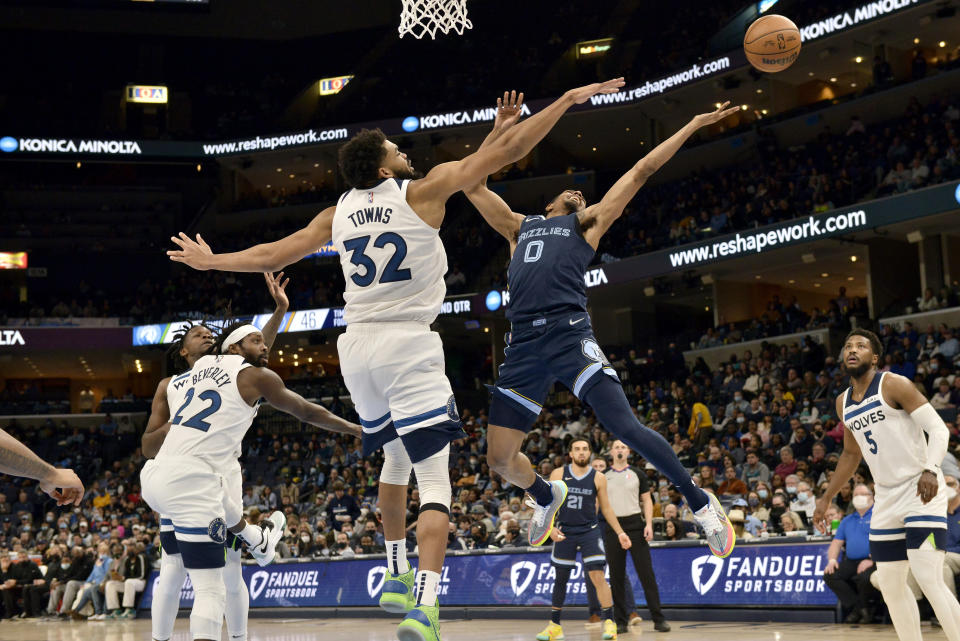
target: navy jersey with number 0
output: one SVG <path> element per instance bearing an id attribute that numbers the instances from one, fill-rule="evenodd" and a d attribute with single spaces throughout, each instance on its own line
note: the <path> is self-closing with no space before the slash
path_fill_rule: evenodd
<path id="1" fill-rule="evenodd" d="M 569 489 L 566 502 L 558 513 L 557 520 L 564 534 L 575 534 L 587 531 L 597 526 L 598 522 L 596 496 L 595 470 L 591 467 L 581 478 L 574 474 L 570 465 L 565 465 L 563 469 L 563 479 Z"/>
<path id="2" fill-rule="evenodd" d="M 576 213 L 549 218 L 542 216 L 527 216 L 521 224 L 517 245 L 509 266 L 510 302 L 506 315 L 511 322 L 521 322 L 538 317 L 567 312 L 586 311 L 586 287 L 584 274 L 596 251 L 583 238 Z"/>

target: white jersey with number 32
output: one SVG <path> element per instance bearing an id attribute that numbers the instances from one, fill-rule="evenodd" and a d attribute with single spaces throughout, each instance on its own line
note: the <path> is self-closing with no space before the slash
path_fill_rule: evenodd
<path id="1" fill-rule="evenodd" d="M 241 370 L 252 366 L 239 355 L 209 355 L 199 358 L 191 370 L 171 379 L 167 389 L 172 424 L 157 456 L 158 461 L 168 456 L 193 456 L 205 460 L 218 470 L 225 470 L 236 463 L 242 440 L 257 413 L 258 405 L 250 406 L 241 396 L 237 383 L 237 378 Z"/>
<path id="2" fill-rule="evenodd" d="M 436 319 L 446 292 L 444 276 L 447 270 L 447 259 L 438 231 L 423 221 L 407 202 L 406 193 L 410 181 L 388 178 L 371 188 L 351 190 L 342 195 L 337 205 L 332 227 L 332 240 L 339 254 L 346 284 L 344 318 L 346 323 L 413 321 L 430 324 Z"/>

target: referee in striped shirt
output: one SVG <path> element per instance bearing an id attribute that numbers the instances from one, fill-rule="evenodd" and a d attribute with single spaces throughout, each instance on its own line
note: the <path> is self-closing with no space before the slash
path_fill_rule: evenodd
<path id="1" fill-rule="evenodd" d="M 608 483 L 608 495 L 618 521 L 633 543 L 629 551 L 645 594 L 647 604 L 656 631 L 667 632 L 671 629 L 662 612 L 658 587 L 654 575 L 648 541 L 653 539 L 652 519 L 653 505 L 649 485 L 645 475 L 628 465 L 630 450 L 621 440 L 615 440 L 610 448 L 612 466 L 605 473 Z M 635 604 L 626 603 L 625 592 L 627 550 L 622 549 L 617 539 L 617 535 L 610 527 L 605 532 L 605 543 L 614 607 L 615 621 L 619 629 L 627 629 L 629 612 L 634 610 Z"/>

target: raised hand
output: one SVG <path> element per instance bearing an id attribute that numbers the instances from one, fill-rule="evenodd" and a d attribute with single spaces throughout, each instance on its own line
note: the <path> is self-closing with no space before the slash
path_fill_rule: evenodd
<path id="1" fill-rule="evenodd" d="M 209 269 L 205 259 L 213 254 L 211 249 L 202 238 L 199 232 L 196 236 L 196 241 L 189 238 L 185 233 L 181 232 L 178 236 L 171 237 L 171 241 L 180 247 L 180 250 L 168 250 L 167 254 L 170 259 L 176 262 L 184 263 L 193 268 L 199 270 L 205 270 Z"/>
<path id="2" fill-rule="evenodd" d="M 598 94 L 610 94 L 619 92 L 619 89 L 625 85 L 624 77 L 620 77 L 600 83 L 595 83 L 581 87 L 569 90 L 566 95 L 572 98 L 575 104 L 581 104 L 587 101 L 591 97 Z"/>
<path id="3" fill-rule="evenodd" d="M 733 114 L 741 110 L 738 106 L 728 107 L 731 101 L 725 101 L 713 112 L 698 115 L 693 118 L 699 128 L 701 127 L 716 123 Z"/>
<path id="4" fill-rule="evenodd" d="M 508 129 L 518 122 L 521 114 L 524 97 L 523 91 L 518 94 L 515 90 L 510 92 L 505 92 L 502 98 L 497 97 L 497 110 L 494 127 L 501 130 Z"/>
<path id="5" fill-rule="evenodd" d="M 289 278 L 283 280 L 284 272 L 282 271 L 275 275 L 270 272 L 264 272 L 264 276 L 271 296 L 275 302 L 278 308 L 287 309 L 289 306 L 289 301 L 285 292 L 285 289 L 289 282 Z"/>

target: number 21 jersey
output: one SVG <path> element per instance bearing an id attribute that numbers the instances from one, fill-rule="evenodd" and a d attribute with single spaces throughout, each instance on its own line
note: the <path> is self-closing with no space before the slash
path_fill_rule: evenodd
<path id="1" fill-rule="evenodd" d="M 191 370 L 171 379 L 167 388 L 168 403 L 171 413 L 171 427 L 157 456 L 158 461 L 169 456 L 192 456 L 203 459 L 217 470 L 224 470 L 236 462 L 242 440 L 258 411 L 259 403 L 251 407 L 241 396 L 236 379 L 242 370 L 252 366 L 240 355 L 210 355 L 199 358 Z"/>
<path id="2" fill-rule="evenodd" d="M 407 188 L 411 181 L 389 178 L 368 189 L 352 189 L 341 196 L 336 208 L 332 228 L 332 240 L 339 254 L 346 284 L 344 317 L 345 323 L 413 321 L 430 324 L 436 319 L 446 292 L 444 276 L 447 270 L 447 257 L 438 230 L 429 225 L 411 208 L 406 199 Z"/>

